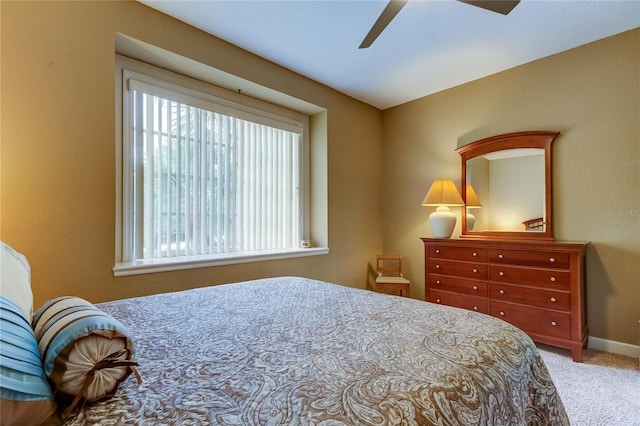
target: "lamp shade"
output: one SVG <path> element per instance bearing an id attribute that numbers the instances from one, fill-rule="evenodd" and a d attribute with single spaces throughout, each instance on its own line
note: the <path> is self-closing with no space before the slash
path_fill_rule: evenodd
<path id="1" fill-rule="evenodd" d="M 467 184 L 466 187 L 466 207 L 469 208 L 481 208 L 482 206 L 471 184 Z"/>
<path id="2" fill-rule="evenodd" d="M 433 182 L 430 188 L 422 203 L 423 206 L 464 206 L 464 202 L 452 180 L 448 179 L 438 179 Z"/>

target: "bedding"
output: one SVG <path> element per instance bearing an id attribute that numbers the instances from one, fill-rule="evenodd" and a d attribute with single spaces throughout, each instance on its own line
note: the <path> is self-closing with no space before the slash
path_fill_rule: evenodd
<path id="1" fill-rule="evenodd" d="M 33 315 L 32 325 L 37 339 L 45 374 L 52 385 L 55 397 L 59 400 L 67 400 L 69 412 L 82 400 L 95 401 L 115 393 L 120 383 L 132 373 L 137 374 L 133 360 L 134 348 L 127 329 L 115 319 L 87 301 L 77 297 L 63 296 L 48 301 Z"/>
<path id="2" fill-rule="evenodd" d="M 0 424 L 4 426 L 24 426 L 39 425 L 51 417 L 56 412 L 56 405 L 47 378 L 44 373 L 35 335 L 28 320 L 24 315 L 22 308 L 4 296 L 0 296 Z"/>
<path id="3" fill-rule="evenodd" d="M 25 317 L 30 321 L 33 311 L 33 297 L 31 287 L 31 272 L 29 263 L 25 256 L 15 250 L 4 242 L 0 241 L 0 294 L 9 299 L 21 309 Z"/>
<path id="4" fill-rule="evenodd" d="M 127 327 L 136 346 L 136 359 L 142 383 L 128 378 L 111 398 L 78 408 L 64 423 L 68 425 L 92 424 L 185 425 L 431 425 L 569 425 L 567 415 L 541 357 L 530 338 L 520 330 L 496 318 L 461 309 L 296 277 L 278 277 L 111 302 L 97 305 Z"/>
<path id="5" fill-rule="evenodd" d="M 54 423 L 57 418 L 55 414 L 56 406 L 52 392 L 43 369 L 36 338 L 31 325 L 31 316 L 33 308 L 33 297 L 31 289 L 31 279 L 30 266 L 25 256 L 15 250 L 0 240 L 0 426 L 24 426 L 37 425 L 50 420 Z"/>

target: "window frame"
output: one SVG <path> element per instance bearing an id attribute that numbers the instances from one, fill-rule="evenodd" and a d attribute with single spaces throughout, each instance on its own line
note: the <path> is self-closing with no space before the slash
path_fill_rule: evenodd
<path id="1" fill-rule="evenodd" d="M 134 232 L 134 200 L 133 155 L 126 154 L 136 148 L 133 144 L 131 117 L 126 114 L 127 108 L 131 110 L 128 80 L 133 77 L 137 82 L 147 83 L 173 91 L 185 91 L 186 96 L 214 103 L 222 108 L 230 108 L 262 119 L 264 125 L 274 121 L 291 127 L 302 126 L 302 144 L 300 165 L 302 172 L 300 189 L 301 229 L 302 240 L 309 240 L 311 226 L 310 221 L 310 140 L 310 115 L 244 95 L 241 91 L 233 92 L 203 81 L 117 54 L 116 59 L 116 240 L 116 258 L 113 272 L 115 276 L 120 276 L 206 267 L 326 254 L 329 249 L 321 247 L 310 248 L 301 246 L 297 248 L 241 252 L 149 259 L 132 259 L 133 247 L 136 243 Z"/>

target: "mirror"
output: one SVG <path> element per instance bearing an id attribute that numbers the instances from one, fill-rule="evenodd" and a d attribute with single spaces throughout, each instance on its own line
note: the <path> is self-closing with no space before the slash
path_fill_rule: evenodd
<path id="1" fill-rule="evenodd" d="M 466 203 L 466 212 L 462 216 L 462 237 L 498 237 L 553 240 L 552 221 L 551 144 L 560 133 L 551 131 L 530 131 L 500 135 L 476 141 L 463 146 L 455 150 L 461 155 L 462 169 L 462 195 Z"/>

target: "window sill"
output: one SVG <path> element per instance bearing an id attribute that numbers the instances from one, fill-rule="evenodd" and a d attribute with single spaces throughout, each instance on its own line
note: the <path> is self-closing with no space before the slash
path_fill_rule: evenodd
<path id="1" fill-rule="evenodd" d="M 113 269 L 114 276 L 124 276 L 191 269 L 198 268 L 245 263 L 310 256 L 329 254 L 329 249 L 325 247 L 312 248 L 280 250 L 246 253 L 233 253 L 208 256 L 191 256 L 187 257 L 139 260 L 128 262 L 116 263 Z"/>

